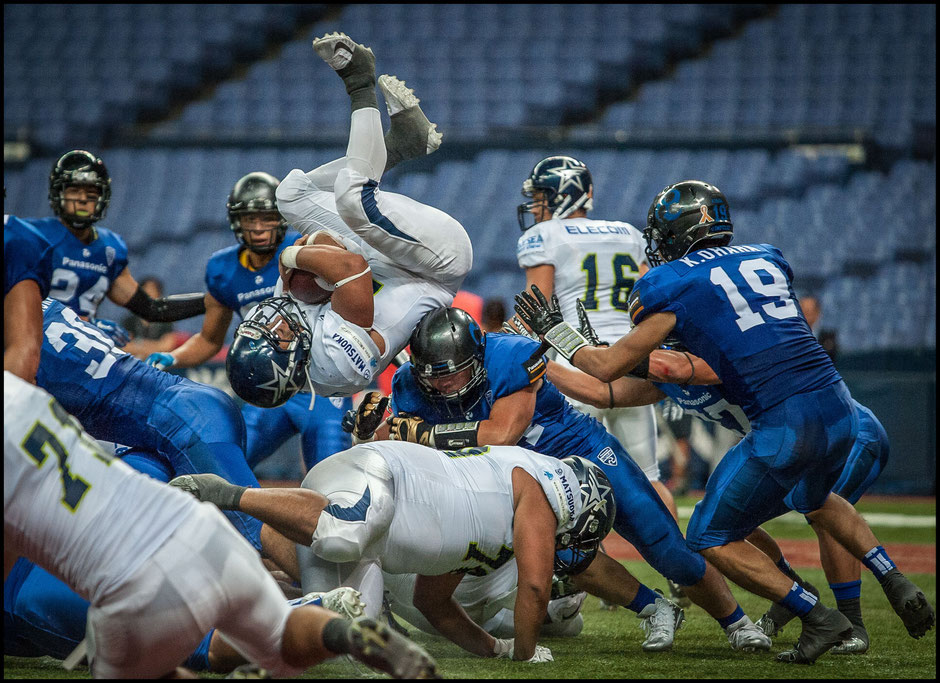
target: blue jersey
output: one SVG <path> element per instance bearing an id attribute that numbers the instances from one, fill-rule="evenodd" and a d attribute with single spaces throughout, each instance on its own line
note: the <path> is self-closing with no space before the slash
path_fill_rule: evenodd
<path id="1" fill-rule="evenodd" d="M 743 437 L 750 429 L 750 423 L 740 406 L 728 402 L 725 398 L 720 385 L 693 385 L 683 386 L 672 383 L 652 383 L 687 412 L 693 414 L 701 419 L 718 423 Z"/>
<path id="2" fill-rule="evenodd" d="M 274 257 L 259 271 L 251 271 L 241 264 L 239 257 L 244 247 L 238 244 L 216 251 L 210 258 L 207 264 L 205 278 L 208 292 L 223 305 L 235 312 L 243 319 L 248 311 L 257 303 L 272 296 L 279 276 L 278 263 L 281 252 L 301 236 L 293 230 L 286 232 L 285 237 L 278 246 Z"/>
<path id="3" fill-rule="evenodd" d="M 121 237 L 105 228 L 95 227 L 96 237 L 87 245 L 83 243 L 57 218 L 27 219 L 53 246 L 50 254 L 51 284 L 50 297 L 59 301 L 83 316 L 93 316 L 114 281 L 124 270 L 129 262 L 126 244 Z"/>
<path id="4" fill-rule="evenodd" d="M 652 269 L 635 284 L 630 310 L 635 325 L 656 312 L 673 312 L 676 316 L 674 334 L 694 354 L 704 359 L 720 378 L 729 402 L 740 405 L 750 420 L 792 396 L 821 389 L 842 380 L 831 360 L 813 335 L 798 307 L 792 287 L 793 271 L 776 247 L 763 244 L 703 249 Z"/>
<path id="5" fill-rule="evenodd" d="M 16 283 L 26 280 L 34 280 L 39 287 L 42 298 L 47 298 L 51 285 L 51 264 L 50 253 L 53 246 L 46 236 L 29 223 L 15 216 L 4 214 L 4 223 L 5 297 Z"/>
<path id="6" fill-rule="evenodd" d="M 608 436 L 603 426 L 593 418 L 574 410 L 554 385 L 544 377 L 546 363 L 543 357 L 531 358 L 540 344 L 523 336 L 508 334 L 487 334 L 484 363 L 487 375 L 484 397 L 464 418 L 469 421 L 487 420 L 494 401 L 526 387 L 540 379 L 544 380 L 536 395 L 536 404 L 532 422 L 517 445 L 554 457 L 577 455 L 589 457 Z M 454 422 L 444 406 L 427 400 L 421 393 L 413 376 L 410 362 L 400 367 L 394 375 L 392 385 L 392 409 L 394 413 L 404 412 L 419 416 L 431 424 Z"/>

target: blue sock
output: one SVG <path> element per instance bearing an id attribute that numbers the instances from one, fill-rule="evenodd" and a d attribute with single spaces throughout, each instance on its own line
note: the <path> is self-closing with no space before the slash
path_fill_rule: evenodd
<path id="1" fill-rule="evenodd" d="M 830 583 L 829 586 L 832 591 L 837 602 L 843 600 L 855 599 L 860 597 L 861 581 L 857 581 L 842 583 Z"/>
<path id="2" fill-rule="evenodd" d="M 657 598 L 662 597 L 641 583 L 637 594 L 628 606 L 626 608 L 637 613 L 643 610 L 646 606 L 654 603 Z"/>
<path id="3" fill-rule="evenodd" d="M 789 593 L 781 600 L 778 603 L 799 617 L 805 616 L 817 603 L 818 599 L 811 593 L 802 588 L 798 583 L 794 582 Z"/>
<path id="4" fill-rule="evenodd" d="M 727 617 L 717 620 L 720 626 L 724 629 L 742 619 L 745 615 L 740 605 L 737 605 L 735 611 Z"/>
<path id="5" fill-rule="evenodd" d="M 882 546 L 877 546 L 868 552 L 862 560 L 863 564 L 871 571 L 879 581 L 890 571 L 897 568 Z"/>

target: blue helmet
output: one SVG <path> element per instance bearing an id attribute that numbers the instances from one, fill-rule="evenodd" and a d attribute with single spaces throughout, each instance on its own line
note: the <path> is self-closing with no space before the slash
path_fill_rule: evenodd
<path id="1" fill-rule="evenodd" d="M 485 333 L 469 314 L 458 308 L 440 308 L 427 312 L 418 323 L 410 338 L 411 360 L 411 371 L 420 391 L 427 399 L 436 403 L 451 417 L 463 417 L 477 405 L 484 395 L 487 375 L 484 365 Z M 443 392 L 433 385 L 443 378 L 465 372 L 466 378 L 463 384 Z"/>
<path id="2" fill-rule="evenodd" d="M 312 338 L 303 313 L 291 297 L 283 296 L 263 300 L 238 327 L 226 359 L 226 372 L 232 388 L 238 396 L 247 402 L 260 407 L 269 408 L 280 406 L 305 386 Z"/>
<path id="3" fill-rule="evenodd" d="M 536 191 L 544 192 L 544 198 L 537 202 L 533 201 L 518 205 L 517 214 L 521 230 L 525 231 L 535 223 L 527 224 L 527 218 L 535 207 L 543 202 L 555 218 L 565 218 L 578 209 L 591 210 L 593 185 L 591 175 L 585 164 L 569 156 L 553 156 L 544 159 L 537 163 L 523 185 L 522 193 L 524 197 L 533 198 Z"/>
<path id="4" fill-rule="evenodd" d="M 616 504 L 609 479 L 599 466 L 579 456 L 570 456 L 560 460 L 572 469 L 580 486 L 581 502 L 581 510 L 572 527 L 556 536 L 556 550 L 554 562 L 554 573 L 560 577 L 575 575 L 585 570 L 595 558 L 601 542 L 611 530 L 616 514 Z"/>

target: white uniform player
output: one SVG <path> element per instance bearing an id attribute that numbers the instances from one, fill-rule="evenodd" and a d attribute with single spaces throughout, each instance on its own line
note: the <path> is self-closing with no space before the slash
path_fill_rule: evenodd
<path id="1" fill-rule="evenodd" d="M 612 343 L 626 334 L 633 327 L 627 311 L 627 300 L 634 283 L 648 268 L 645 255 L 646 244 L 641 232 L 629 223 L 589 219 L 583 215 L 590 207 L 589 198 L 572 211 L 579 201 L 590 194 L 591 182 L 590 175 L 584 165 L 569 157 L 550 157 L 537 164 L 525 186 L 524 193 L 541 191 L 546 194 L 547 208 L 533 201 L 526 212 L 543 211 L 536 219 L 547 218 L 526 229 L 517 244 L 517 263 L 531 275 L 533 269 L 551 266 L 551 290 L 558 298 L 561 310 L 566 320 L 577 321 L 576 300 L 580 298 L 599 339 Z M 652 482 L 659 481 L 660 474 L 656 456 L 656 427 L 653 406 L 601 409 L 568 398 L 569 402 L 579 410 L 595 417 L 616 437 Z M 527 277 L 527 287 L 534 282 L 548 295 L 539 276 Z M 556 357 L 555 361 L 570 367 L 563 357 Z"/>
<path id="2" fill-rule="evenodd" d="M 104 453 L 71 416 L 44 391 L 4 371 L 4 553 L 23 555 L 59 577 L 90 602 L 86 635 L 92 672 L 96 678 L 156 677 L 170 672 L 188 657 L 209 630 L 215 626 L 246 659 L 284 675 L 297 675 L 304 670 L 287 664 L 281 656 L 282 641 L 291 608 L 251 547 L 214 507 L 158 483 Z"/>

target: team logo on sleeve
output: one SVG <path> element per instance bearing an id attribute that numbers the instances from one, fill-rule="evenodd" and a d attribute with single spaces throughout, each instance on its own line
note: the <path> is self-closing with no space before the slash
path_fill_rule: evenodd
<path id="1" fill-rule="evenodd" d="M 601 462 L 609 466 L 613 467 L 617 465 L 617 459 L 612 448 L 606 446 L 601 452 L 597 454 L 597 459 Z"/>
<path id="2" fill-rule="evenodd" d="M 109 267 L 113 264 L 116 256 L 116 252 L 114 248 L 108 245 L 105 250 L 105 255 L 107 263 Z"/>
<path id="3" fill-rule="evenodd" d="M 529 384 L 533 383 L 542 377 L 546 371 L 547 365 L 543 356 L 541 346 L 522 364 L 528 376 Z"/>

